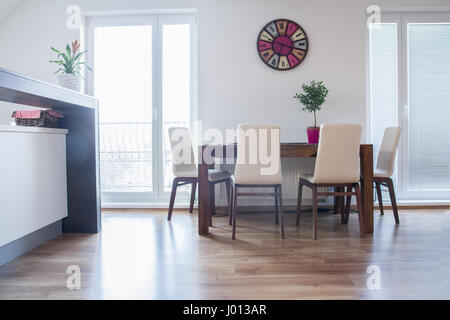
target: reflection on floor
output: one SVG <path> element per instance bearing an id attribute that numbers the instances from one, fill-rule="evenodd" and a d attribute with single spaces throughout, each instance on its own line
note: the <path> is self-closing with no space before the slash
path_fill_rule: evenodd
<path id="1" fill-rule="evenodd" d="M 175 212 L 171 223 L 167 223 L 165 211 L 148 212 L 103 213 L 103 232 L 97 235 L 79 234 L 66 234 L 43 245 L 0 268 L 0 299 L 239 299 L 269 299 L 430 298 L 450 298 L 450 211 L 438 210 L 401 211 L 401 225 L 396 227 L 390 210 L 382 218 L 376 213 L 374 234 L 362 239 L 358 237 L 357 215 L 351 215 L 349 226 L 341 225 L 339 216 L 321 212 L 319 219 L 319 241 L 311 240 L 311 214 L 303 214 L 300 228 L 295 227 L 295 217 L 291 213 L 287 218 L 286 239 L 281 241 L 273 214 L 243 214 L 238 217 L 237 241 L 231 241 L 231 229 L 225 217 L 214 218 L 214 227 L 210 236 L 198 236 L 196 214 L 191 215 L 183 211 Z M 66 289 L 67 268 L 72 264 L 81 268 L 81 290 Z M 367 268 L 372 265 L 379 266 L 381 289 L 367 289 Z"/>

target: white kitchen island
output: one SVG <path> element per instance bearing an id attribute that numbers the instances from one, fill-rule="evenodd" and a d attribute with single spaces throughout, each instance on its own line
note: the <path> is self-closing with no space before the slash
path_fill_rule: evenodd
<path id="1" fill-rule="evenodd" d="M 0 242 L 0 265 L 7 262 L 63 232 L 76 233 L 96 233 L 101 231 L 99 179 L 98 114 L 99 103 L 95 98 L 28 77 L 0 67 L 0 101 L 17 104 L 19 109 L 28 106 L 53 109 L 63 114 L 64 118 L 60 119 L 60 127 L 69 130 L 14 127 L 6 126 L 0 134 L 5 136 L 0 150 L 1 166 L 1 192 L 7 192 L 8 196 L 2 195 L 0 206 L 0 216 L 7 221 L 7 225 L 1 219 Z M 1 244 L 43 225 L 47 225 L 42 228 L 6 244 Z M 61 160 L 64 155 L 66 163 L 66 176 L 62 174 Z M 65 154 L 59 143 L 65 136 Z M 22 212 L 16 207 L 18 200 L 21 207 Z M 21 140 L 11 144 L 12 138 Z M 41 213 L 31 215 L 31 211 Z M 64 177 L 66 182 L 63 187 L 62 183 Z M 15 215 L 10 211 L 15 208 Z M 48 172 L 42 174 L 41 169 Z M 7 184 L 3 175 L 7 176 Z M 54 188 L 59 184 L 62 188 Z M 13 157 L 18 159 L 16 164 Z M 14 185 L 21 185 L 20 189 Z M 62 203 L 64 198 L 67 204 Z M 20 174 L 20 178 L 14 176 Z M 34 157 L 35 161 L 30 161 Z"/>
<path id="2" fill-rule="evenodd" d="M 67 216 L 67 181 L 66 158 L 66 136 L 69 130 L 63 129 L 41 128 L 3 125 L 0 129 L 0 230 L 0 247 L 4 250 L 2 260 L 8 261 L 20 252 L 14 249 L 14 241 L 30 235 L 39 230 L 50 229 L 45 233 L 41 233 L 41 237 L 51 238 L 62 233 L 62 225 L 61 220 Z M 41 241 L 32 241 L 31 245 L 37 245 Z M 6 250 L 9 244 L 13 244 L 10 250 Z"/>

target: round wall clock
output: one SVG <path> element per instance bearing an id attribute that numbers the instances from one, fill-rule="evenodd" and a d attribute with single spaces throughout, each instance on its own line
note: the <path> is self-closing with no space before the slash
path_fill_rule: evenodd
<path id="1" fill-rule="evenodd" d="M 300 25 L 288 19 L 277 19 L 267 24 L 259 33 L 257 41 L 257 48 L 259 56 L 266 65 L 277 70 L 290 70 L 301 64 L 307 54 L 309 45 L 307 35 Z"/>

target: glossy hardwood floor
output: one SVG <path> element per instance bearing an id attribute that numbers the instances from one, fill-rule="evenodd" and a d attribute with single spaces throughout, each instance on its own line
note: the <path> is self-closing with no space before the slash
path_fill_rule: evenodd
<path id="1" fill-rule="evenodd" d="M 40 246 L 32 251 L 0 268 L 0 299 L 367 299 L 450 298 L 450 210 L 420 210 L 400 211 L 400 225 L 396 227 L 391 210 L 381 217 L 376 212 L 374 234 L 360 240 L 357 214 L 351 214 L 349 225 L 340 225 L 340 216 L 327 213 L 319 213 L 319 241 L 311 240 L 311 213 L 303 213 L 300 228 L 295 227 L 295 214 L 286 214 L 286 239 L 282 240 L 272 214 L 241 214 L 238 218 L 237 241 L 231 241 L 231 230 L 226 217 L 214 218 L 215 227 L 211 229 L 212 234 L 206 237 L 197 235 L 197 218 L 186 211 L 175 211 L 171 222 L 166 222 L 166 211 L 149 212 L 103 213 L 103 232 L 97 235 L 81 234 L 66 234 Z M 66 285 L 66 268 L 70 265 L 79 265 L 82 273 L 81 290 L 67 290 Z M 367 290 L 367 268 L 372 264 L 381 269 L 381 290 Z"/>

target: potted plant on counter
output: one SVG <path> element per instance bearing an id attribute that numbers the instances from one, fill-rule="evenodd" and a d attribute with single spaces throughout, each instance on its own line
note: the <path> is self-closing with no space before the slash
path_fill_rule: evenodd
<path id="1" fill-rule="evenodd" d="M 317 126 L 317 121 L 316 112 L 321 110 L 321 107 L 326 100 L 328 93 L 328 89 L 324 86 L 322 81 L 319 82 L 313 81 L 308 84 L 303 84 L 302 87 L 303 93 L 296 93 L 293 98 L 298 100 L 301 105 L 303 106 L 302 110 L 314 113 L 314 127 L 307 127 L 308 144 L 317 144 L 319 140 L 320 127 Z"/>
<path id="2" fill-rule="evenodd" d="M 80 91 L 81 87 L 81 66 L 85 65 L 88 70 L 93 71 L 90 67 L 86 65 L 85 61 L 81 61 L 82 58 L 87 51 L 79 52 L 80 46 L 79 40 L 74 40 L 71 47 L 68 43 L 66 46 L 65 52 L 60 51 L 52 47 L 51 46 L 51 50 L 58 54 L 57 57 L 61 60 L 53 60 L 48 62 L 57 64 L 60 68 L 54 73 L 59 75 L 59 85 L 72 90 L 76 91 Z"/>

